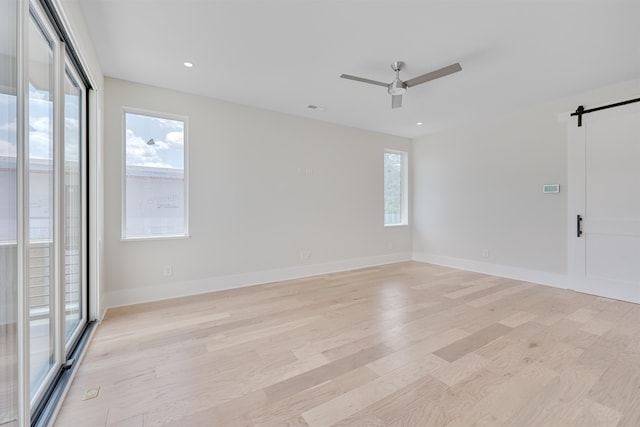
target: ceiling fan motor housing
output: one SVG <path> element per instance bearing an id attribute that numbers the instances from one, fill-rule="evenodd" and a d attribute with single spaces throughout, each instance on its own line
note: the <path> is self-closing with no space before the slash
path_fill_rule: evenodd
<path id="1" fill-rule="evenodd" d="M 400 61 L 396 61 L 391 64 L 391 68 L 396 72 L 396 79 L 388 85 L 388 93 L 391 95 L 401 95 L 405 93 L 407 87 L 405 83 L 399 78 L 399 74 L 400 70 L 405 66 L 404 62 Z"/>
<path id="2" fill-rule="evenodd" d="M 393 82 L 389 84 L 388 89 L 388 93 L 392 95 L 401 95 L 405 93 L 406 91 L 407 86 L 406 85 L 403 81 L 398 78 L 396 78 Z"/>

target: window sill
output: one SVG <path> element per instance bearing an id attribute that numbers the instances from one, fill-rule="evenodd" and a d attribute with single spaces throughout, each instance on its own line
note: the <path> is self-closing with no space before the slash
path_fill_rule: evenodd
<path id="1" fill-rule="evenodd" d="M 121 237 L 121 242 L 149 241 L 164 240 L 170 240 L 189 239 L 192 237 L 188 234 L 183 235 L 165 235 L 143 236 Z"/>
<path id="2" fill-rule="evenodd" d="M 401 224 L 385 224 L 384 227 L 392 227 L 390 228 L 397 227 L 407 227 L 410 225 L 407 223 L 403 223 Z"/>

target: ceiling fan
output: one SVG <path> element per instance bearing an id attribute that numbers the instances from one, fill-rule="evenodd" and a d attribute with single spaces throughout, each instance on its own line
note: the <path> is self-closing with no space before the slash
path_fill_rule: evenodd
<path id="1" fill-rule="evenodd" d="M 391 68 L 396 72 L 396 78 L 390 83 L 386 83 L 346 74 L 343 74 L 339 77 L 346 79 L 387 87 L 387 91 L 392 97 L 392 108 L 398 108 L 402 106 L 402 96 L 406 91 L 408 87 L 412 87 L 462 70 L 462 68 L 459 63 L 456 63 L 405 81 L 399 79 L 399 73 L 405 65 L 403 61 L 396 61 L 391 64 Z"/>

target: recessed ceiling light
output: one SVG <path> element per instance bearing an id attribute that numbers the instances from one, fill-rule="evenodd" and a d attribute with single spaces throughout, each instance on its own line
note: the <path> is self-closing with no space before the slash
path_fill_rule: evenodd
<path id="1" fill-rule="evenodd" d="M 184 62 L 184 66 L 188 68 L 191 68 L 195 65 L 191 62 Z"/>
<path id="2" fill-rule="evenodd" d="M 421 122 L 417 122 L 416 124 L 417 126 L 421 126 L 424 124 Z"/>

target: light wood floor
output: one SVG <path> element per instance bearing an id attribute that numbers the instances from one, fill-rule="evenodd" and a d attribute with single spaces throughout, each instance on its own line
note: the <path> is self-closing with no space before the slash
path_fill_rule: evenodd
<path id="1" fill-rule="evenodd" d="M 98 328 L 61 411 L 56 426 L 332 426 L 478 426 L 541 427 L 640 426 L 640 306 L 512 280 L 414 262 L 409 262 L 110 310 L 107 317 Z M 100 386 L 98 398 L 82 401 L 86 389 Z"/>

